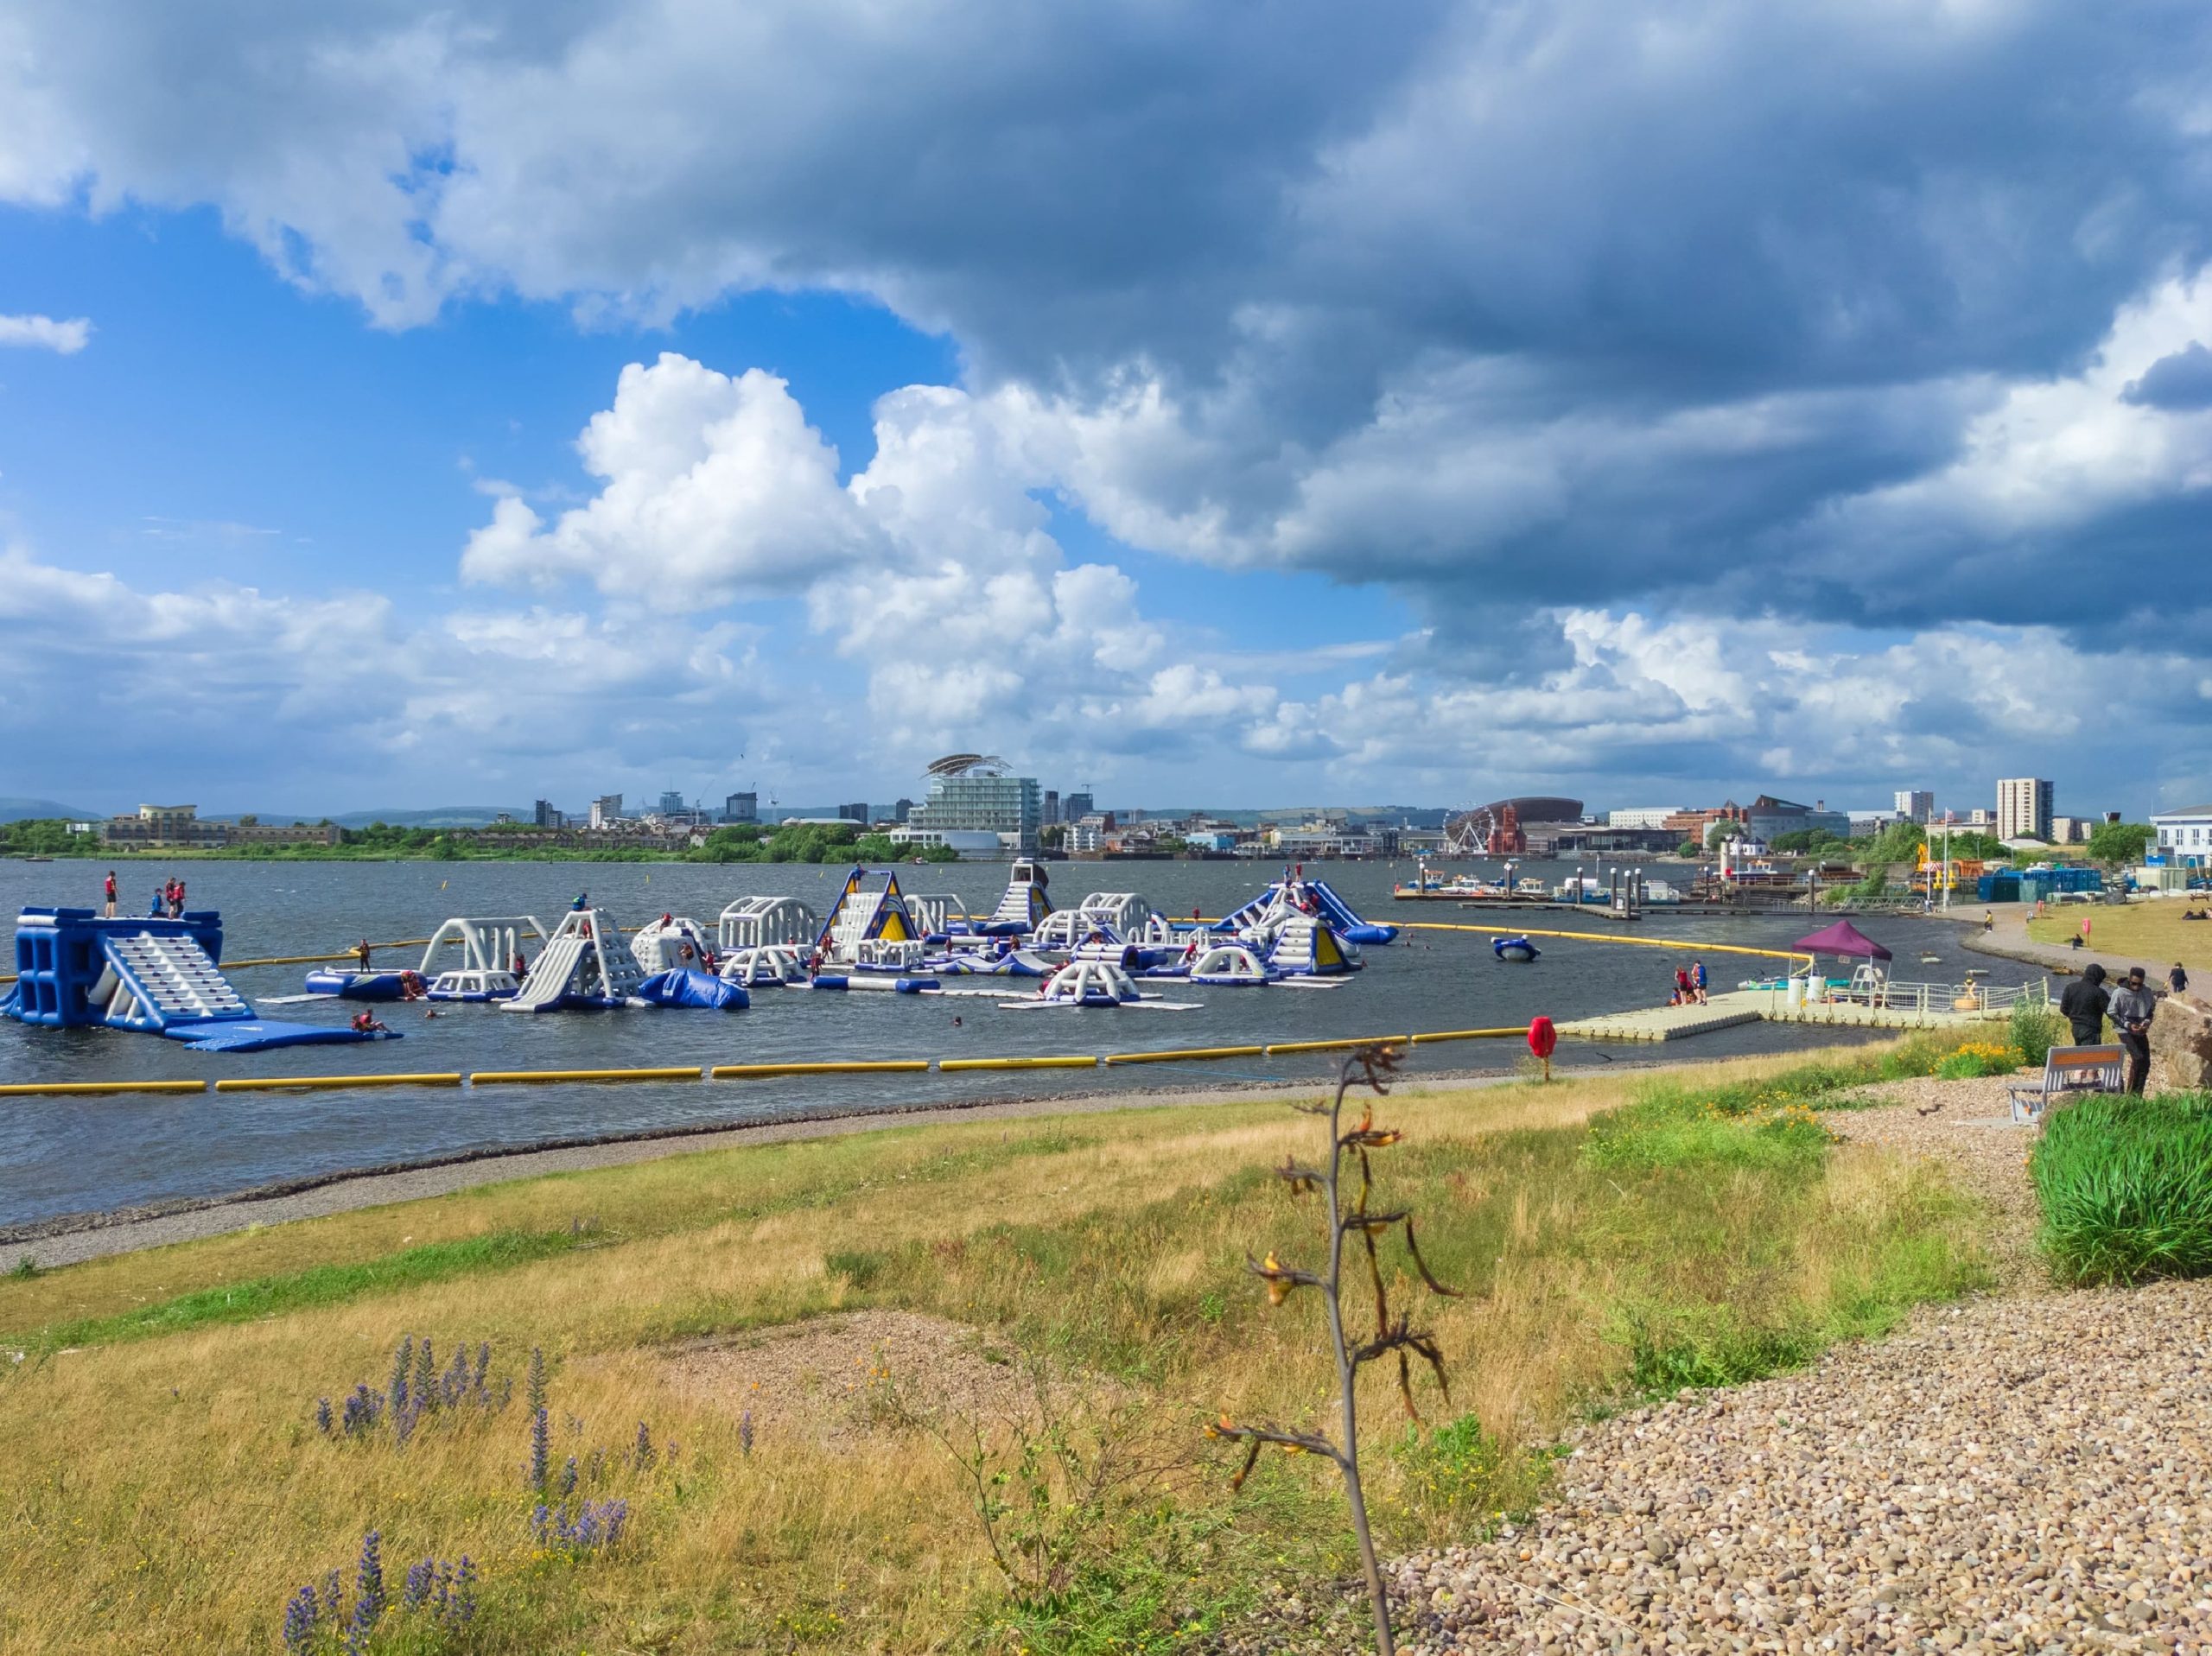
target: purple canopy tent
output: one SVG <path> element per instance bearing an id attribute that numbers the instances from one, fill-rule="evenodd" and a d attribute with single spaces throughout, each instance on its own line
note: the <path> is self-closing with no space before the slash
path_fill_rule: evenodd
<path id="1" fill-rule="evenodd" d="M 1891 950 L 1866 936 L 1847 921 L 1840 919 L 1830 926 L 1797 941 L 1792 948 L 1813 954 L 1864 958 L 1889 962 L 1893 957 Z"/>

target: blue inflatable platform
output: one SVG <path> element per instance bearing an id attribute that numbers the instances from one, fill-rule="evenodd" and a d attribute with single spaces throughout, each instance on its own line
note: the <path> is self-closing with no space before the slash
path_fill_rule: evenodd
<path id="1" fill-rule="evenodd" d="M 97 1025 L 164 1035 L 201 1050 L 249 1051 L 283 1046 L 394 1038 L 387 1032 L 261 1020 L 219 969 L 223 935 L 218 913 L 196 910 L 178 917 L 105 918 L 88 909 L 24 909 L 19 915 L 15 942 L 18 981 L 12 997 L 0 1006 L 22 1022 L 49 1027 Z"/>

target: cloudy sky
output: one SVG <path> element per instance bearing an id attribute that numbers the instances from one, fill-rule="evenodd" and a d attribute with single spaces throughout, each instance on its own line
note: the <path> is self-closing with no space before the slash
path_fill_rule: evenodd
<path id="1" fill-rule="evenodd" d="M 0 24 L 0 791 L 106 807 L 156 796 L 321 810 L 759 786 L 792 801 L 907 793 L 936 753 L 973 746 L 1127 802 L 1470 801 L 1542 787 L 1611 804 L 1694 803 L 1763 790 L 1862 806 L 1910 784 L 1985 804 L 1999 774 L 2055 776 L 2062 809 L 2149 809 L 2212 798 L 2212 15 L 2200 5 L 1917 0 L 1334 3 L 927 0 L 453 0 L 445 5 L 13 2 Z"/>

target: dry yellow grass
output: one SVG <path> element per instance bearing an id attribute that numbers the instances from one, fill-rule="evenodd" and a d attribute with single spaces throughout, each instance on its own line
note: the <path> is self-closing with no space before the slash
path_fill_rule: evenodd
<path id="1" fill-rule="evenodd" d="M 989 1648 L 999 1588 L 950 1460 L 913 1433 L 772 1434 L 742 1452 L 735 1413 L 669 1363 L 671 1342 L 864 1304 L 893 1304 L 990 1331 L 993 1341 L 1099 1372 L 1146 1402 L 1155 1443 L 1180 1456 L 1165 1487 L 1191 1513 L 1226 1513 L 1222 1473 L 1195 1433 L 1210 1413 L 1319 1422 L 1332 1384 L 1309 1303 L 1266 1315 L 1240 1266 L 1247 1248 L 1314 1249 L 1314 1218 L 1255 1172 L 1309 1145 L 1313 1122 L 1274 1103 L 959 1125 L 726 1152 L 506 1186 L 0 1283 L 0 1327 L 17 1334 L 173 1294 L 433 1241 L 600 1218 L 605 1241 L 554 1257 L 232 1324 L 32 1357 L 0 1379 L 0 1651 L 268 1650 L 291 1590 L 350 1562 L 365 1529 L 380 1528 L 393 1577 L 414 1558 L 471 1554 L 484 1572 L 483 1605 L 468 1649 L 671 1650 Z M 1901 1227 L 1958 1253 L 1967 1221 L 1932 1200 L 1923 1172 L 1850 1146 L 1807 1189 L 1763 1174 L 1593 1177 L 1579 1170 L 1577 1124 L 1627 1098 L 1625 1077 L 1394 1098 L 1383 1109 L 1411 1142 L 1380 1162 L 1388 1189 L 1414 1198 L 1431 1261 L 1471 1291 L 1428 1317 L 1454 1365 L 1454 1405 L 1510 1442 L 1536 1442 L 1624 1373 L 1623 1319 L 1661 1308 L 1799 1306 L 1816 1318 L 1885 1268 Z M 520 1402 L 490 1419 L 429 1422 L 406 1448 L 326 1441 L 313 1428 L 314 1399 L 385 1382 L 393 1344 L 407 1332 L 496 1347 L 495 1372 L 515 1375 L 533 1344 L 550 1358 L 554 1459 L 627 1445 L 640 1422 L 682 1447 L 671 1462 L 613 1476 L 600 1491 L 633 1501 L 632 1530 L 618 1556 L 576 1562 L 535 1550 L 524 1527 L 527 1421 Z M 1207 1573 L 1292 1544 L 1268 1529 L 1269 1510 L 1330 1511 L 1319 1469 L 1276 1462 L 1194 1569 L 1201 1597 L 1236 1585 Z M 1380 1456 L 1375 1482 L 1401 1533 L 1432 1534 L 1443 1521 Z M 1369 1416 L 1377 1443 L 1401 1432 L 1378 1377 Z M 1734 1079 L 1776 1067 L 1751 1060 L 1712 1070 Z"/>

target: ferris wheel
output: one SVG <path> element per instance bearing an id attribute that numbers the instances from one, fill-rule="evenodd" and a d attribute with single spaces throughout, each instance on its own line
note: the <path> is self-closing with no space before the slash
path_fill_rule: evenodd
<path id="1" fill-rule="evenodd" d="M 1488 834 L 1491 825 L 1487 808 L 1469 807 L 1454 811 L 1448 816 L 1445 827 L 1441 851 L 1445 857 L 1455 859 L 1471 859 L 1485 855 Z"/>

